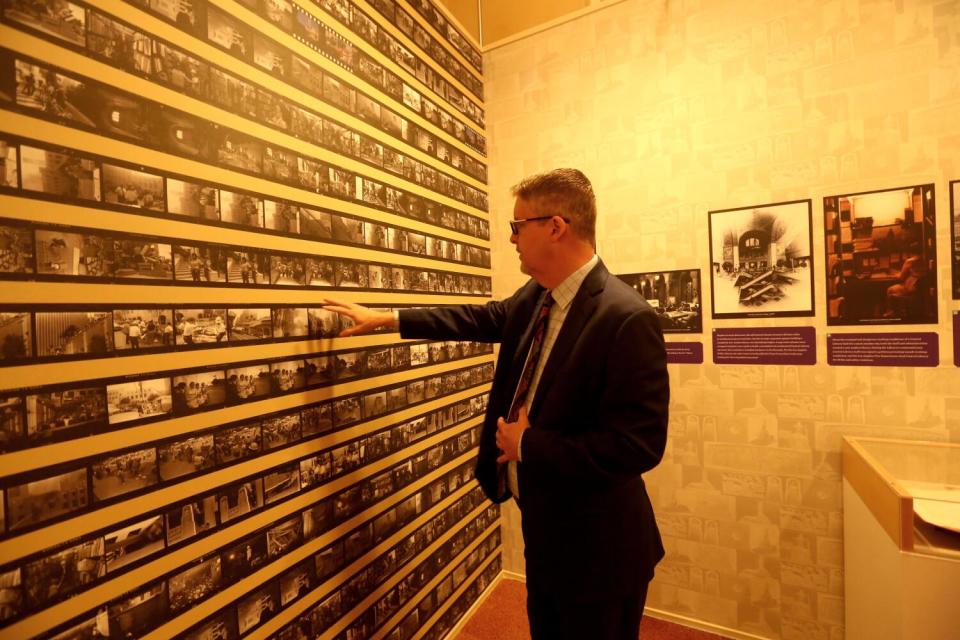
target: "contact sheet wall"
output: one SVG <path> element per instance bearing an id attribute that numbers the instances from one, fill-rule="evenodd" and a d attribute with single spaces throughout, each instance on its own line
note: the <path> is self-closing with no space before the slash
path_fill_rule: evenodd
<path id="1" fill-rule="evenodd" d="M 435 638 L 447 632 L 500 570 L 498 514 L 472 481 L 472 459 L 493 367 L 491 346 L 462 342 L 401 341 L 395 333 L 337 339 L 342 321 L 321 307 L 330 295 L 384 308 L 482 301 L 491 295 L 483 100 L 479 52 L 431 3 L 255 0 L 3 1 L 0 5 L 0 507 L 0 638 Z"/>

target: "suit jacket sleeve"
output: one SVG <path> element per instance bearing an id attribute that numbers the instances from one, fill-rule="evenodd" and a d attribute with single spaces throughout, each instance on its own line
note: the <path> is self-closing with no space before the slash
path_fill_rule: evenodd
<path id="1" fill-rule="evenodd" d="M 532 418 L 535 427 L 524 432 L 522 444 L 523 465 L 534 475 L 584 487 L 614 484 L 634 478 L 657 465 L 663 456 L 666 442 L 669 396 L 669 386 L 663 337 L 654 312 L 648 308 L 634 311 L 624 316 L 609 343 L 596 356 L 606 360 L 597 372 L 603 379 L 594 381 L 584 380 L 582 385 L 598 387 L 599 399 L 590 410 L 596 414 L 585 418 L 592 424 L 563 424 L 564 417 L 553 412 L 552 424 L 540 424 L 538 415 Z M 580 398 L 579 402 L 589 402 L 588 398 Z M 583 413 L 572 410 L 569 414 Z"/>
<path id="2" fill-rule="evenodd" d="M 502 341 L 504 327 L 511 309 L 519 295 L 528 288 L 529 284 L 519 290 L 511 297 L 501 301 L 492 301 L 482 305 L 464 305 L 445 307 L 401 309 L 399 313 L 399 330 L 402 338 L 416 338 L 438 340 L 469 340 L 489 343 Z"/>

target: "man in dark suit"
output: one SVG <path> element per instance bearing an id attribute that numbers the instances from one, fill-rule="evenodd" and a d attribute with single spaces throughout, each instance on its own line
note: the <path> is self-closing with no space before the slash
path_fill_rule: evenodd
<path id="1" fill-rule="evenodd" d="M 664 550 L 641 475 L 660 462 L 666 443 L 669 390 L 664 343 L 656 314 L 638 293 L 610 273 L 595 254 L 596 201 L 589 180 L 578 170 L 559 169 L 530 177 L 514 187 L 515 203 L 511 240 L 518 250 L 522 271 L 533 278 L 507 299 L 486 304 L 432 309 L 405 309 L 396 314 L 370 310 L 350 303 L 329 299 L 327 308 L 347 315 L 356 323 L 341 335 L 362 334 L 383 326 L 398 326 L 404 338 L 458 339 L 501 343 L 477 460 L 476 475 L 487 496 L 497 503 L 515 496 L 521 512 L 526 561 L 529 619 L 534 640 L 583 639 L 636 640 L 648 583 Z"/>

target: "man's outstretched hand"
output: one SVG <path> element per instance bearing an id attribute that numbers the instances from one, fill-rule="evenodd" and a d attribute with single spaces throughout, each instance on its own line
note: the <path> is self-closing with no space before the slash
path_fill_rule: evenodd
<path id="1" fill-rule="evenodd" d="M 354 325 L 341 331 L 339 337 L 367 334 L 383 327 L 395 328 L 395 319 L 392 311 L 379 311 L 370 309 L 361 305 L 337 299 L 325 298 L 323 309 L 337 313 L 351 319 Z"/>

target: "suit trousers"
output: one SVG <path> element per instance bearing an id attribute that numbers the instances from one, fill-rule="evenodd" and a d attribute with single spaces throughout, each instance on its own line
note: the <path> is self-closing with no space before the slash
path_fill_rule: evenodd
<path id="1" fill-rule="evenodd" d="M 646 598 L 648 583 L 644 583 L 639 592 L 631 597 L 620 597 L 605 599 L 575 599 L 559 598 L 532 587 L 527 583 L 527 608 L 532 640 L 638 640 L 640 623 Z"/>

